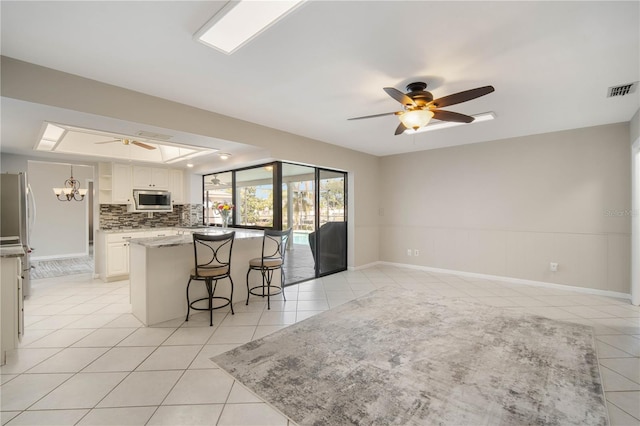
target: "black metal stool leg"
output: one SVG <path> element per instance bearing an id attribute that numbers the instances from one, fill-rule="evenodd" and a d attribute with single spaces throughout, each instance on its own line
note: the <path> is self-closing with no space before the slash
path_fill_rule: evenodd
<path id="1" fill-rule="evenodd" d="M 247 288 L 247 298 L 246 303 L 245 305 L 247 306 L 249 302 L 249 298 L 251 293 L 250 294 L 249 281 L 249 275 L 251 271 L 251 268 L 249 268 L 247 272 L 246 280 Z"/>
<path id="2" fill-rule="evenodd" d="M 189 291 L 189 287 L 192 280 L 191 277 L 189 280 L 186 288 L 187 304 L 188 307 L 187 314 L 185 321 L 189 321 L 190 310 Z"/>
<path id="3" fill-rule="evenodd" d="M 210 326 L 212 326 L 213 306 L 213 296 L 212 281 L 211 279 L 207 279 L 206 284 L 209 295 L 209 306 L 208 304 L 210 315 Z"/>
<path id="4" fill-rule="evenodd" d="M 231 283 L 230 296 L 229 300 L 229 304 L 231 311 L 232 315 L 234 315 L 233 304 L 232 299 L 233 301 L 233 296 L 234 284 L 232 279 L 230 275 L 228 277 Z M 249 296 L 247 294 L 247 301 Z"/>
<path id="5" fill-rule="evenodd" d="M 273 275 L 273 270 L 267 270 L 266 273 L 267 290 L 268 310 L 270 310 L 270 296 L 271 290 L 270 291 Z M 264 286 L 263 289 L 264 291 Z"/>
<path id="6" fill-rule="evenodd" d="M 284 290 L 285 279 L 285 275 L 284 268 L 281 268 L 281 291 L 283 298 L 284 301 L 286 301 L 286 298 Z"/>

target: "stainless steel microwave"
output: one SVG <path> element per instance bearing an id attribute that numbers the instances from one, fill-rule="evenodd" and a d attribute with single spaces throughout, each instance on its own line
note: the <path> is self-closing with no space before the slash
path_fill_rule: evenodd
<path id="1" fill-rule="evenodd" d="M 134 207 L 136 211 L 172 211 L 171 193 L 169 191 L 155 190 L 133 190 L 133 195 L 135 207 Z"/>

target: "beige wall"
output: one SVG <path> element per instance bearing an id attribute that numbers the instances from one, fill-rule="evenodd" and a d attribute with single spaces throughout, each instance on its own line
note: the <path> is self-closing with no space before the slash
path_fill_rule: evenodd
<path id="1" fill-rule="evenodd" d="M 2 96 L 146 124 L 210 136 L 261 147 L 272 158 L 346 170 L 349 174 L 349 266 L 361 266 L 380 260 L 587 287 L 629 293 L 630 219 L 625 213 L 630 207 L 630 138 L 638 132 L 638 114 L 631 123 L 604 126 L 379 158 L 169 101 L 3 57 L 2 62 Z M 549 273 L 549 262 L 559 262 L 559 272 Z M 418 258 L 405 255 L 408 248 L 420 250 Z"/>
<path id="2" fill-rule="evenodd" d="M 384 209 L 380 230 L 380 259 L 385 261 L 495 275 L 629 293 L 631 180 L 629 138 L 629 123 L 624 123 L 392 156 L 381 158 L 381 200 L 379 207 Z M 549 262 L 559 262 L 559 272 L 549 272 Z M 420 250 L 419 257 L 407 256 L 408 248 Z"/>
<path id="3" fill-rule="evenodd" d="M 634 143 L 639 137 L 640 139 L 640 109 L 639 109 L 632 118 L 630 122 L 630 135 L 631 143 Z"/>
<path id="4" fill-rule="evenodd" d="M 265 148 L 272 158 L 344 170 L 349 172 L 349 218 L 350 226 L 348 262 L 349 266 L 362 266 L 378 260 L 378 236 L 377 197 L 378 157 L 328 144 L 200 109 L 42 67 L 2 56 L 2 71 L 1 88 L 2 96 L 155 126 L 219 138 Z"/>

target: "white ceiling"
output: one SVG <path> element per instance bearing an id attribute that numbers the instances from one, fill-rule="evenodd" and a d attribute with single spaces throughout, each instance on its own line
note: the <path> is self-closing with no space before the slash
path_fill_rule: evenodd
<path id="1" fill-rule="evenodd" d="M 309 1 L 230 56 L 193 41 L 193 34 L 227 2 L 154 1 L 82 2 L 17 2 L 1 1 L 1 47 L 3 55 L 334 144 L 377 155 L 387 155 L 576 128 L 629 121 L 640 106 L 640 90 L 621 98 L 606 98 L 607 87 L 640 80 L 640 2 L 556 2 Z M 399 110 L 399 105 L 381 90 L 390 85 L 402 90 L 411 81 L 426 81 L 435 98 L 489 84 L 496 88 L 492 94 L 446 109 L 470 115 L 492 110 L 497 120 L 413 135 L 393 136 L 398 121 L 394 116 L 347 122 L 347 118 Z M 3 148 L 17 152 L 21 147 L 5 145 L 5 134 L 13 135 L 30 151 L 41 128 L 29 130 L 37 120 L 18 119 L 39 108 L 38 117 L 56 121 L 43 106 L 3 100 Z M 122 133 L 123 123 L 66 111 L 53 111 L 66 116 L 64 123 Z M 231 152 L 250 148 L 219 139 L 212 146 Z M 148 130 L 131 123 L 130 130 Z M 11 108 L 23 109 L 21 116 Z"/>

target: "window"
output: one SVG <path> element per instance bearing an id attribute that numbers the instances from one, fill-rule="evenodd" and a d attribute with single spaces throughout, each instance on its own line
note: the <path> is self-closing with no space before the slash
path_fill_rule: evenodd
<path id="1" fill-rule="evenodd" d="M 227 172 L 211 175 L 207 175 L 203 177 L 204 197 L 204 223 L 208 225 L 222 225 L 222 220 L 220 214 L 217 208 L 218 204 L 233 204 L 232 176 L 232 172 Z"/>
<path id="2" fill-rule="evenodd" d="M 235 172 L 235 189 L 236 193 L 235 224 L 241 226 L 265 228 L 274 228 L 274 164 L 270 164 L 263 166 L 241 170 Z"/>

